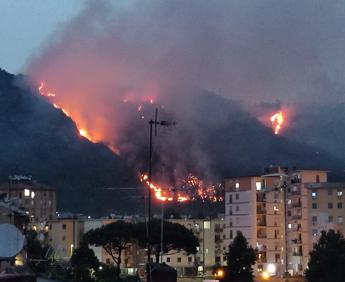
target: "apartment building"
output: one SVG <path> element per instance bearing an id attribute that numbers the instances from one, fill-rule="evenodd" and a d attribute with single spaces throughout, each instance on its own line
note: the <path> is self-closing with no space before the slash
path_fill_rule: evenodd
<path id="1" fill-rule="evenodd" d="M 310 183 L 305 185 L 309 194 L 307 196 L 311 204 L 308 206 L 309 214 L 309 240 L 312 244 L 316 243 L 319 239 L 322 231 L 332 229 L 345 235 L 345 225 L 344 221 L 345 217 L 345 183 Z"/>
<path id="2" fill-rule="evenodd" d="M 224 232 L 225 224 L 224 218 L 214 219 L 190 219 L 186 218 L 184 219 L 170 219 L 169 221 L 173 223 L 177 223 L 184 226 L 193 232 L 196 237 L 198 237 L 200 245 L 198 251 L 195 255 L 188 255 L 183 252 L 178 252 L 174 251 L 163 256 L 162 261 L 177 269 L 178 276 L 193 276 L 207 274 L 211 273 L 215 265 L 224 265 L 226 262 L 224 254 L 227 250 L 226 240 Z"/>
<path id="3" fill-rule="evenodd" d="M 56 210 L 56 193 L 55 189 L 49 186 L 41 184 L 36 182 L 30 177 L 18 175 L 9 177 L 9 182 L 5 184 L 0 184 L 0 194 L 9 199 L 19 208 L 25 211 L 29 217 L 31 221 L 37 222 L 38 221 L 42 221 L 51 220 L 55 218 Z"/>
<path id="4" fill-rule="evenodd" d="M 285 236 L 284 221 L 282 221 L 284 210 L 284 206 L 283 195 L 281 186 L 284 181 L 285 174 L 281 173 L 267 174 L 261 177 L 256 176 L 227 179 L 225 181 L 225 201 L 226 245 L 230 244 L 238 232 L 242 232 L 247 239 L 249 244 L 258 251 L 258 258 L 256 267 L 256 271 L 260 272 L 269 270 L 271 274 L 279 274 L 284 272 L 284 248 Z"/>
<path id="5" fill-rule="evenodd" d="M 312 202 L 311 189 L 316 186 L 325 187 L 320 184 L 327 183 L 327 172 L 318 170 L 290 170 L 279 167 L 270 167 L 265 170 L 265 174 L 260 176 L 231 178 L 225 180 L 225 209 L 226 235 L 230 244 L 238 230 L 242 232 L 252 246 L 258 250 L 258 259 L 256 267 L 257 273 L 265 271 L 273 275 L 283 275 L 287 270 L 291 275 L 303 274 L 309 259 L 309 253 L 316 239 L 311 240 L 312 229 L 311 227 L 316 218 L 320 217 L 319 222 L 321 221 L 322 215 L 312 215 L 312 207 L 316 207 Z M 331 215 L 337 217 L 341 221 L 341 215 Z M 335 196 L 339 191 L 334 191 Z M 321 229 L 326 226 L 320 226 Z"/>

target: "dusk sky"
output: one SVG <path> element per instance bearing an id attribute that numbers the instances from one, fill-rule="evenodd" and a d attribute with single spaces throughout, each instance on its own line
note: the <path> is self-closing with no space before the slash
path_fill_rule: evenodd
<path id="1" fill-rule="evenodd" d="M 29 56 L 33 54 L 41 45 L 44 41 L 61 23 L 65 22 L 78 13 L 82 7 L 84 2 L 83 0 L 29 0 L 2 0 L 0 3 L 0 36 L 1 40 L 0 53 L 0 67 L 14 73 L 19 72 Z"/>

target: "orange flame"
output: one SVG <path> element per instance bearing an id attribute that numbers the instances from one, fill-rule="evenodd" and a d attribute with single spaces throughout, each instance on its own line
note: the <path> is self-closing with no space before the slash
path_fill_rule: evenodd
<path id="1" fill-rule="evenodd" d="M 284 116 L 282 112 L 281 111 L 270 117 L 272 118 L 270 118 L 272 125 L 273 129 L 275 134 L 278 135 L 281 129 L 284 122 Z"/>
<path id="2" fill-rule="evenodd" d="M 74 119 L 72 117 L 68 111 L 56 103 L 52 103 L 53 106 L 57 109 L 61 110 L 65 115 L 73 120 L 76 125 L 77 128 L 80 136 L 87 138 L 90 141 L 94 143 L 98 142 L 93 137 L 86 129 L 82 128 L 81 127 L 78 122 Z M 53 93 L 49 91 L 47 92 L 43 89 L 45 88 L 45 84 L 44 82 L 40 82 L 40 84 L 38 88 L 38 90 L 41 96 L 48 97 L 56 97 L 56 94 Z M 114 151 L 113 148 L 110 148 L 110 149 Z"/>
<path id="3" fill-rule="evenodd" d="M 144 183 L 147 187 L 153 191 L 156 199 L 160 201 L 167 202 L 165 201 L 172 202 L 175 198 L 177 202 L 184 202 L 189 200 L 187 196 L 184 196 L 179 193 L 176 194 L 174 198 L 174 195 L 167 195 L 167 191 L 163 191 L 163 189 L 156 184 L 151 181 L 151 183 L 148 179 L 148 175 L 144 174 L 143 173 L 140 177 L 140 181 Z"/>

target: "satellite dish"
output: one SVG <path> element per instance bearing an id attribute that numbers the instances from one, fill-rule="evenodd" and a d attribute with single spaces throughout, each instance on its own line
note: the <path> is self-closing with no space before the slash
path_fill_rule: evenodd
<path id="1" fill-rule="evenodd" d="M 14 257 L 23 249 L 24 243 L 25 238 L 24 237 L 20 230 L 15 227 L 14 225 L 8 224 L 0 224 L 0 260 L 3 259 L 9 259 Z"/>

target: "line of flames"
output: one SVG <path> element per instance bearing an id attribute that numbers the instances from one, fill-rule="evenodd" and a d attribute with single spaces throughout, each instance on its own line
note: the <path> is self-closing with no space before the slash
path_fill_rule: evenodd
<path id="1" fill-rule="evenodd" d="M 144 174 L 140 175 L 140 181 L 145 184 L 145 186 L 152 190 L 154 193 L 156 199 L 160 201 L 167 202 L 171 202 L 175 200 L 178 202 L 185 202 L 189 200 L 188 196 L 181 195 L 180 193 L 176 193 L 175 196 L 171 191 L 171 195 L 167 195 L 168 191 L 163 190 L 161 187 L 154 183 L 149 181 L 148 176 L 147 174 Z"/>

